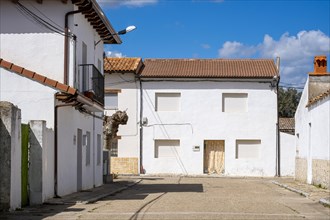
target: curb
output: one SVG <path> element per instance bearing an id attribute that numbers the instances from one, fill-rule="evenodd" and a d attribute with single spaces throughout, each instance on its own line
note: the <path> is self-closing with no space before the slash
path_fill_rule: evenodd
<path id="1" fill-rule="evenodd" d="M 143 180 L 141 179 L 135 181 L 134 182 L 127 185 L 123 187 L 117 189 L 108 193 L 103 194 L 99 196 L 97 196 L 86 201 L 79 203 L 82 204 L 89 204 L 97 202 L 97 201 L 102 199 L 108 196 L 113 195 L 117 193 L 122 192 L 122 191 L 139 183 Z"/>
<path id="2" fill-rule="evenodd" d="M 293 192 L 295 192 L 305 197 L 309 197 L 309 194 L 305 192 L 288 186 L 289 185 L 279 183 L 276 181 L 271 181 L 272 183 L 281 187 L 289 190 Z M 319 201 L 319 203 L 325 206 L 330 207 L 330 200 L 329 200 L 326 198 L 321 198 Z"/>
<path id="3" fill-rule="evenodd" d="M 47 205 L 66 205 L 83 204 L 89 204 L 97 202 L 97 201 L 102 199 L 108 196 L 113 195 L 122 191 L 137 184 L 143 180 L 141 179 L 135 181 L 134 182 L 127 185 L 119 188 L 115 190 L 111 191 L 107 193 L 101 194 L 103 195 L 96 196 L 92 198 L 88 199 L 84 201 L 69 202 L 57 201 L 45 202 L 42 204 Z"/>
<path id="4" fill-rule="evenodd" d="M 287 189 L 291 191 L 299 194 L 305 197 L 309 197 L 309 194 L 305 192 L 291 187 L 285 184 L 282 184 L 276 181 L 271 181 L 272 183 L 281 187 Z"/>
<path id="5" fill-rule="evenodd" d="M 330 207 L 330 201 L 328 199 L 324 198 L 323 198 L 319 200 L 319 204 L 320 203 L 325 206 Z"/>

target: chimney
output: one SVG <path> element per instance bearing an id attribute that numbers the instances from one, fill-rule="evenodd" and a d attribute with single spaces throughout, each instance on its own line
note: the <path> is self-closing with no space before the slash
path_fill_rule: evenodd
<path id="1" fill-rule="evenodd" d="M 314 70 L 313 74 L 327 74 L 327 57 L 325 56 L 315 56 L 314 59 Z"/>

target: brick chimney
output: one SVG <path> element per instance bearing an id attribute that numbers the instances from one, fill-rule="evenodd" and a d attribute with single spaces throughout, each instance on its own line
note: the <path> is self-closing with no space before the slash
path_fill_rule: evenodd
<path id="1" fill-rule="evenodd" d="M 327 57 L 325 56 L 315 56 L 314 59 L 314 70 L 313 74 L 327 74 Z"/>

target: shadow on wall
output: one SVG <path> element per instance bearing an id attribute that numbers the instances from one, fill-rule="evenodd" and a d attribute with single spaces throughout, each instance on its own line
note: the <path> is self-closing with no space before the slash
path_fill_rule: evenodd
<path id="1" fill-rule="evenodd" d="M 1 175 L 0 182 L 0 212 L 9 210 L 10 206 L 10 188 L 11 180 L 10 182 L 11 176 L 11 156 L 10 145 L 11 141 L 11 137 L 1 118 L 0 119 L 0 177 Z"/>

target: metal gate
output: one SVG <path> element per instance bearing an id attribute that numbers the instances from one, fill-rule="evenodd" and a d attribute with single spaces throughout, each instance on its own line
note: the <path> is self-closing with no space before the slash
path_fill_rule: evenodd
<path id="1" fill-rule="evenodd" d="M 28 186 L 28 160 L 29 154 L 28 154 L 29 134 L 29 125 L 25 124 L 21 124 L 21 204 L 23 206 L 21 207 L 26 206 L 29 204 Z"/>

